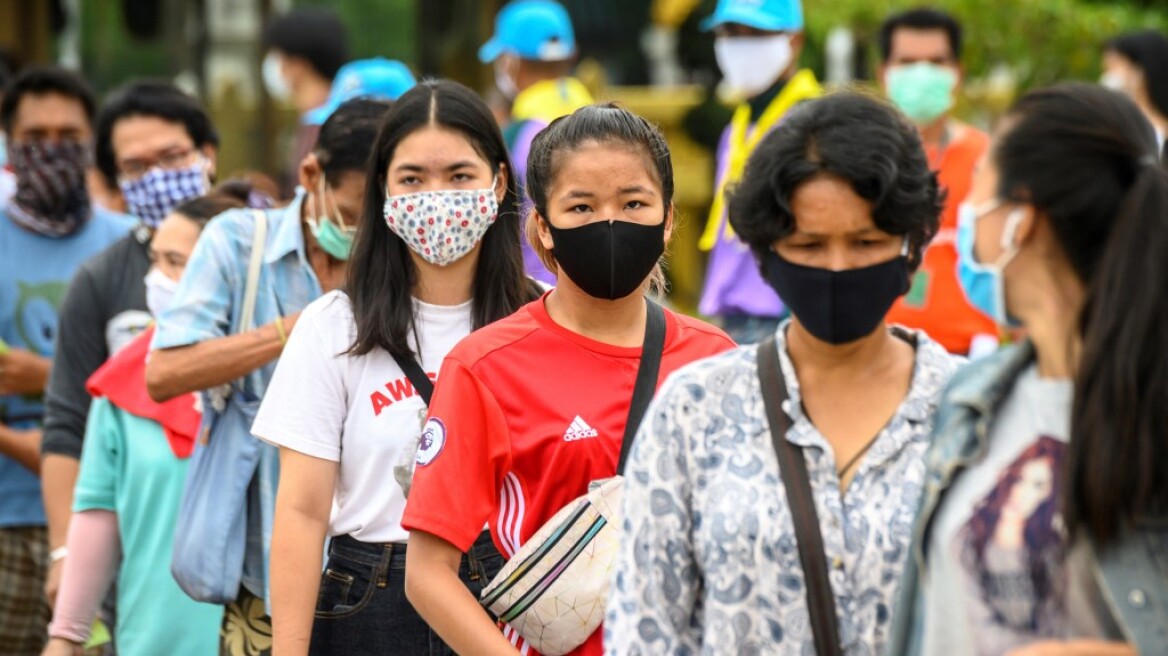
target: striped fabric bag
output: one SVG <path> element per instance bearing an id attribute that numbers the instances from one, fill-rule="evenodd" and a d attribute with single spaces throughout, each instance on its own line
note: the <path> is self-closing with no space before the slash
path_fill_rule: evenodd
<path id="1" fill-rule="evenodd" d="M 508 562 L 482 594 L 481 603 L 492 611 L 502 624 L 508 624 L 536 650 L 546 656 L 557 656 L 568 653 L 585 642 L 602 623 L 620 532 L 620 505 L 624 481 L 622 476 L 593 482 L 588 493 L 571 502 L 543 525 Z"/>

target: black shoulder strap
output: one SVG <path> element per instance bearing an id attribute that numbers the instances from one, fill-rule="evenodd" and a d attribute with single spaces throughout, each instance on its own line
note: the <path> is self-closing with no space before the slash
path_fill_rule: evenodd
<path id="1" fill-rule="evenodd" d="M 842 656 L 834 597 L 830 584 L 828 566 L 805 460 L 802 449 L 785 438 L 792 424 L 791 419 L 781 407 L 788 397 L 774 335 L 759 344 L 757 358 L 761 391 L 764 401 L 769 427 L 794 525 L 797 544 L 805 580 L 807 603 L 817 656 Z"/>
<path id="2" fill-rule="evenodd" d="M 391 354 L 396 363 L 402 370 L 410 381 L 413 386 L 428 407 L 430 404 L 434 389 L 433 381 L 427 376 L 422 368 L 414 357 L 404 357 L 397 354 Z"/>
<path id="3" fill-rule="evenodd" d="M 623 474 L 624 469 L 633 438 L 655 393 L 664 345 L 666 329 L 666 319 L 663 307 L 646 297 L 647 318 L 641 358 L 623 437 L 617 470 L 617 474 Z"/>

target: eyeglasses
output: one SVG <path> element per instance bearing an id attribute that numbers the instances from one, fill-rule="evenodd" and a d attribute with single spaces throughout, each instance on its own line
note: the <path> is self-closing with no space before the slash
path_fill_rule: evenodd
<path id="1" fill-rule="evenodd" d="M 198 152 L 193 148 L 170 150 L 154 158 L 129 159 L 122 161 L 119 165 L 119 177 L 128 180 L 134 180 L 142 178 L 148 171 L 156 166 L 169 170 L 178 169 L 189 165 L 192 160 L 192 155 Z"/>

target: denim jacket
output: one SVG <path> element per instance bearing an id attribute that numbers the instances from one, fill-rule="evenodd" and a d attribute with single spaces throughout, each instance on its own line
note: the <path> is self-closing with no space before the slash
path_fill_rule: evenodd
<path id="1" fill-rule="evenodd" d="M 959 371 L 952 380 L 937 412 L 932 443 L 926 455 L 927 472 L 910 555 L 906 564 L 886 651 L 891 656 L 916 656 L 922 654 L 923 620 L 922 578 L 928 575 L 925 550 L 932 521 L 947 490 L 964 468 L 984 458 L 988 447 L 989 427 L 994 414 L 1008 396 L 1017 377 L 1034 359 L 1034 348 L 1028 341 L 1004 349 Z M 1136 646 L 1141 656 L 1168 655 L 1168 521 L 1163 518 L 1142 522 L 1106 549 L 1091 549 L 1095 575 L 1108 607 L 1128 642 Z"/>

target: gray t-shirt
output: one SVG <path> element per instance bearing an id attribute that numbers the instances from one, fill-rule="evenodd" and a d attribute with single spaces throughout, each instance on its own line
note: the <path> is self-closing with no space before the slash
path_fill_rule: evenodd
<path id="1" fill-rule="evenodd" d="M 149 250 L 150 232 L 139 227 L 80 266 L 72 280 L 59 311 L 57 343 L 46 394 L 42 451 L 80 459 L 91 397 L 86 388 L 86 381 L 105 361 L 149 326 L 151 319 L 146 307 L 144 278 L 150 267 Z"/>
<path id="2" fill-rule="evenodd" d="M 1022 373 L 991 424 L 986 456 L 958 475 L 935 516 L 928 543 L 928 565 L 922 586 L 926 605 L 923 654 L 996 655 L 1037 640 L 1082 638 L 1123 639 L 1091 573 L 1091 556 L 1085 545 L 1068 546 L 1061 512 L 1065 463 L 1074 383 L 1068 379 L 1042 379 L 1033 365 Z"/>

